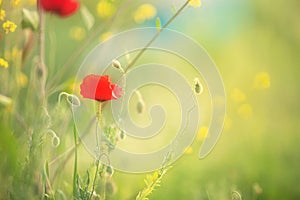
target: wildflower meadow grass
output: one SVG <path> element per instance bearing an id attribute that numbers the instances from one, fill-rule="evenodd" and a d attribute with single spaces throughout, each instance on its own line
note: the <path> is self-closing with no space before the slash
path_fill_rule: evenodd
<path id="1" fill-rule="evenodd" d="M 0 199 L 109 199 L 113 200 L 180 199 L 235 199 L 300 199 L 298 182 L 300 178 L 299 167 L 300 160 L 298 142 L 300 138 L 298 130 L 300 93 L 298 88 L 300 53 L 299 1 L 237 0 L 173 0 L 159 1 L 105 0 L 90 1 L 76 0 L 0 0 Z"/>

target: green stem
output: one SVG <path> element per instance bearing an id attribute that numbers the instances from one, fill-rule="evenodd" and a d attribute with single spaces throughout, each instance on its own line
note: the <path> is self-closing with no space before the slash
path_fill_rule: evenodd
<path id="1" fill-rule="evenodd" d="M 97 159 L 96 164 L 96 166 L 97 164 L 96 169 L 93 181 L 91 194 L 90 195 L 89 199 L 92 199 L 92 196 L 94 192 L 95 188 L 96 181 L 99 169 L 99 159 Z"/>
<path id="2" fill-rule="evenodd" d="M 38 77 L 40 82 L 41 96 L 42 105 L 46 107 L 46 89 L 47 71 L 47 66 L 46 68 L 44 57 L 45 59 L 45 19 L 43 11 L 38 3 L 39 22 L 39 60 L 37 72 Z"/>
<path id="3" fill-rule="evenodd" d="M 125 72 L 126 74 L 129 70 L 138 60 L 148 48 L 158 37 L 163 30 L 168 27 L 171 22 L 183 11 L 185 7 L 189 4 L 190 0 L 187 0 L 179 9 L 166 23 L 153 37 L 145 46 L 136 56 L 129 64 L 125 70 Z"/>
<path id="4" fill-rule="evenodd" d="M 77 191 L 77 158 L 78 160 L 77 153 L 77 134 L 75 124 L 73 129 L 74 139 L 74 149 L 75 147 L 74 151 L 75 155 L 74 161 L 74 165 L 73 180 L 73 199 L 75 199 Z"/>

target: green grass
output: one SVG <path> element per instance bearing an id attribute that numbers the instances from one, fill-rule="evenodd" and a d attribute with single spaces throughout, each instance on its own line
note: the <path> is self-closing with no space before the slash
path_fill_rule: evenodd
<path id="1" fill-rule="evenodd" d="M 203 45 L 216 63 L 222 75 L 227 95 L 227 110 L 228 120 L 221 137 L 213 151 L 203 160 L 197 159 L 202 140 L 196 140 L 192 145 L 193 153 L 183 155 L 163 177 L 160 184 L 148 198 L 155 200 L 168 199 L 205 199 L 209 200 L 232 199 L 233 192 L 237 191 L 245 200 L 272 199 L 300 199 L 299 183 L 300 176 L 299 167 L 300 160 L 299 143 L 299 93 L 300 33 L 298 8 L 299 1 L 293 0 L 288 3 L 282 0 L 270 3 L 266 0 L 247 1 L 238 3 L 232 0 L 226 3 L 202 1 L 203 6 L 197 10 L 188 9 L 170 26 L 191 36 Z M 71 92 L 71 85 L 78 67 L 89 50 L 99 41 L 98 35 L 68 67 L 68 73 L 62 74 L 49 88 L 53 93 L 49 96 L 48 113 L 41 107 L 35 67 L 35 57 L 38 45 L 34 44 L 31 54 L 22 67 L 18 67 L 22 58 L 11 59 L 9 69 L 0 68 L 0 94 L 11 98 L 13 104 L 8 106 L 0 101 L 0 199 L 71 199 L 75 196 L 79 197 L 81 192 L 88 200 L 92 191 L 96 168 L 94 159 L 81 144 L 74 149 L 74 144 L 77 140 L 69 104 L 62 98 L 61 103 L 56 102 L 60 92 Z M 50 65 L 48 83 L 60 72 L 63 65 L 70 55 L 87 41 L 75 41 L 70 38 L 69 33 L 72 26 L 84 26 L 79 13 L 72 18 L 62 19 L 47 15 L 46 63 Z M 111 178 L 106 178 L 107 199 L 120 200 L 134 199 L 145 186 L 144 181 L 146 174 L 133 174 L 116 171 Z M 147 86 L 142 90 L 147 107 L 159 102 L 165 103 L 167 109 L 178 108 L 177 102 L 165 90 Z M 185 63 L 175 59 L 171 60 L 162 53 L 148 51 L 140 62 L 155 60 L 162 63 L 171 63 L 187 77 L 188 81 L 192 85 L 195 71 L 190 69 L 182 69 Z M 116 33 L 127 28 L 146 26 L 134 24 L 130 16 L 137 6 L 133 4 L 112 24 L 101 32 L 112 31 Z M 19 28 L 15 35 L 10 34 L 0 41 L 0 57 L 3 57 L 5 51 L 10 51 L 14 45 L 21 49 L 24 36 Z M 120 144 L 123 148 L 129 145 L 131 150 L 147 151 L 163 145 L 173 134 L 152 139 L 151 147 L 139 147 L 137 141 L 123 140 Z M 255 89 L 253 85 L 256 75 L 261 72 L 265 72 L 270 76 L 271 86 L 265 89 Z M 132 97 L 129 108 L 136 122 L 144 125 L 150 122 L 148 114 L 136 115 L 137 98 Z M 171 111 L 172 116 L 164 130 L 164 134 L 177 129 L 178 113 Z M 247 96 L 240 103 L 232 98 L 232 92 L 236 88 Z M 171 16 L 171 11 L 162 7 L 157 11 L 163 25 L 167 16 Z M 243 104 L 250 105 L 252 110 L 247 119 L 238 111 Z M 208 95 L 205 93 L 197 98 L 206 113 L 211 109 L 205 106 Z M 100 175 L 95 180 L 95 191 L 100 194 L 103 189 L 103 183 Z M 21 86 L 17 79 L 21 70 L 28 78 L 27 86 Z M 56 148 L 52 143 L 52 138 L 49 129 L 53 130 L 60 139 L 60 145 Z M 8 17 L 19 23 L 20 19 L 17 7 L 15 12 L 8 13 Z M 106 20 L 96 17 L 96 27 L 101 27 Z M 96 15 L 95 5 L 91 2 L 86 6 Z M 155 18 L 146 23 L 155 25 Z M 204 118 L 204 124 L 208 123 L 209 115 Z M 230 17 L 236 8 L 239 11 Z M 165 6 L 170 4 L 156 1 Z M 58 88 L 61 83 L 65 86 Z"/>

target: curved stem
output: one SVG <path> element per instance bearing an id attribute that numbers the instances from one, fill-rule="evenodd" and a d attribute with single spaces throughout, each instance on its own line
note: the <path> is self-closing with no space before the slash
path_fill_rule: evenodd
<path id="1" fill-rule="evenodd" d="M 126 69 L 125 68 L 125 72 L 126 74 L 129 70 L 138 60 L 148 48 L 158 37 L 163 30 L 168 27 L 171 22 L 183 11 L 185 7 L 189 4 L 190 0 L 187 0 L 179 9 L 166 23 L 153 37 L 145 46 L 135 57 L 128 65 Z"/>
<path id="2" fill-rule="evenodd" d="M 61 68 L 60 73 L 58 73 L 49 81 L 49 85 L 48 88 L 51 92 L 51 94 L 55 92 L 51 90 L 55 90 L 54 85 L 56 83 L 60 80 L 59 79 L 63 77 L 67 71 L 69 66 L 71 66 L 78 58 L 87 48 L 96 37 L 102 32 L 112 26 L 112 25 L 114 21 L 122 12 L 125 7 L 126 9 L 126 5 L 132 0 L 128 0 L 124 2 L 123 2 L 118 11 L 108 20 L 97 29 L 93 32 L 91 34 L 88 38 L 87 40 L 77 51 L 73 53 L 63 65 Z"/>

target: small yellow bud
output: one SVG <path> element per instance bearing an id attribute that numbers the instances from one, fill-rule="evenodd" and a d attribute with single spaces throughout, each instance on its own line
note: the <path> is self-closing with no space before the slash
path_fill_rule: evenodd
<path id="1" fill-rule="evenodd" d="M 3 21 L 5 19 L 6 15 L 6 14 L 5 10 L 1 9 L 0 10 L 0 21 Z M 1 5 L 1 4 L 0 3 L 0 5 Z"/>
<path id="2" fill-rule="evenodd" d="M 201 5 L 201 1 L 199 0 L 190 0 L 189 3 L 190 6 L 195 7 L 200 7 Z"/>

